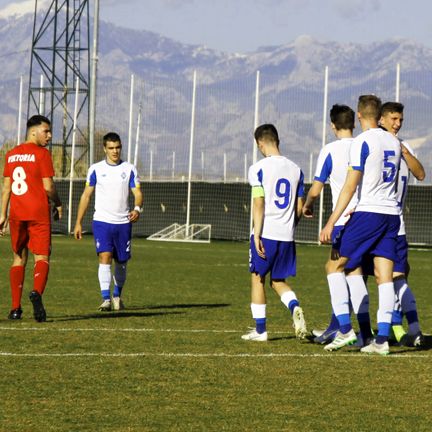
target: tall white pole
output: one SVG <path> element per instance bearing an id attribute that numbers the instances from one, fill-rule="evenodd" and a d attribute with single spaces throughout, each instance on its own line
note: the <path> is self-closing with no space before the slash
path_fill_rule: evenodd
<path id="1" fill-rule="evenodd" d="M 93 46 L 91 54 L 90 88 L 89 86 L 90 93 L 89 96 L 89 165 L 94 164 L 94 143 L 95 129 L 96 107 L 97 70 L 98 56 L 99 19 L 99 0 L 95 0 L 94 3 L 93 40 Z"/>
<path id="2" fill-rule="evenodd" d="M 312 175 L 313 168 L 313 152 L 310 152 L 309 165 L 309 183 L 313 183 L 312 182 L 313 173 Z"/>
<path id="3" fill-rule="evenodd" d="M 259 109 L 260 75 L 260 71 L 258 70 L 256 74 L 256 79 L 255 100 L 254 123 L 254 131 L 258 127 L 259 121 Z M 253 226 L 253 214 L 252 210 L 253 206 L 253 199 L 251 191 L 250 206 L 250 232 L 252 232 Z M 257 146 L 254 139 L 253 143 L 252 164 L 256 163 L 257 159 Z"/>
<path id="4" fill-rule="evenodd" d="M 186 236 L 189 236 L 190 216 L 191 191 L 192 170 L 193 152 L 194 137 L 195 121 L 195 112 L 196 94 L 196 90 L 197 74 L 195 69 L 193 75 L 192 105 L 191 112 L 191 127 L 190 136 L 189 159 L 188 187 L 187 198 L 187 204 L 186 227 Z"/>
<path id="5" fill-rule="evenodd" d="M 150 163 L 149 176 L 149 180 L 150 182 L 153 181 L 153 152 L 154 151 L 150 150 Z"/>
<path id="6" fill-rule="evenodd" d="M 326 143 L 327 116 L 328 106 L 328 84 L 329 70 L 328 66 L 325 67 L 324 86 L 324 90 L 323 113 L 323 117 L 322 140 L 322 147 L 324 147 Z M 323 224 L 323 219 L 324 197 L 324 188 L 323 188 L 320 195 L 319 210 L 318 236 L 318 240 Z M 319 239 L 318 242 L 319 244 Z"/>
<path id="7" fill-rule="evenodd" d="M 21 141 L 21 131 L 22 111 L 22 104 L 23 84 L 23 76 L 21 75 L 20 79 L 19 92 L 18 111 L 18 116 L 17 135 L 17 145 L 19 145 Z"/>
<path id="8" fill-rule="evenodd" d="M 134 76 L 132 73 L 131 77 L 130 90 L 130 98 L 129 117 L 129 121 L 128 142 L 128 146 L 127 159 L 129 163 L 131 162 L 131 158 L 132 136 L 132 132 L 133 114 L 133 110 L 134 88 Z"/>
<path id="9" fill-rule="evenodd" d="M 227 177 L 227 157 L 225 152 L 223 155 L 223 177 L 224 183 L 226 183 Z"/>
<path id="10" fill-rule="evenodd" d="M 204 180 L 204 153 L 202 150 L 201 155 L 201 164 L 202 180 Z"/>
<path id="11" fill-rule="evenodd" d="M 175 175 L 175 159 L 176 155 L 175 151 L 173 151 L 172 158 L 172 179 L 174 179 Z"/>
<path id="12" fill-rule="evenodd" d="M 40 77 L 40 83 L 39 102 L 39 113 L 40 115 L 44 115 L 45 111 L 45 97 L 44 82 L 44 78 L 42 74 Z"/>
<path id="13" fill-rule="evenodd" d="M 72 217 L 72 205 L 73 187 L 74 169 L 75 151 L 76 135 L 76 131 L 77 127 L 76 127 L 78 111 L 79 87 L 79 78 L 77 75 L 76 79 L 75 100 L 73 121 L 72 138 L 71 160 L 70 165 L 69 193 L 68 210 L 68 233 L 72 232 L 71 231 Z"/>
<path id="14" fill-rule="evenodd" d="M 134 160 L 133 164 L 136 168 L 137 167 L 137 163 L 139 144 L 139 139 L 141 120 L 141 116 L 142 106 L 140 103 L 139 108 L 138 117 L 137 121 L 136 136 L 134 154 Z"/>
<path id="15" fill-rule="evenodd" d="M 397 63 L 396 72 L 396 88 L 395 101 L 398 102 L 400 101 L 400 63 Z"/>
<path id="16" fill-rule="evenodd" d="M 244 182 L 247 182 L 248 179 L 247 176 L 248 167 L 247 162 L 247 153 L 245 153 L 244 156 Z"/>

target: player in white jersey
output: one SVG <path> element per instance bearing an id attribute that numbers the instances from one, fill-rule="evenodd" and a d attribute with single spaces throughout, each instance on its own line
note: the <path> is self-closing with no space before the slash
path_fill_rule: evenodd
<path id="1" fill-rule="evenodd" d="M 380 117 L 381 103 L 380 99 L 374 95 L 364 95 L 359 97 L 358 108 L 358 118 L 363 132 L 352 141 L 350 152 L 350 169 L 335 208 L 326 225 L 320 233 L 320 240 L 324 243 L 330 242 L 333 229 L 336 222 L 346 209 L 353 195 L 359 186 L 359 200 L 355 211 L 347 224 L 342 238 L 336 276 L 332 282 L 335 286 L 345 283 L 343 273 L 345 269 L 354 268 L 361 265 L 363 257 L 368 254 L 373 256 L 375 275 L 379 292 L 379 307 L 377 315 L 378 334 L 374 341 L 360 350 L 365 353 L 389 354 L 388 340 L 394 303 L 393 264 L 396 259 L 396 240 L 400 225 L 399 212 L 396 194 L 397 176 L 401 155 L 400 142 L 391 134 L 378 127 L 378 121 Z M 324 347 L 329 351 L 341 348 L 356 341 L 356 334 L 348 324 L 336 334 L 334 341 Z M 350 313 L 347 305 L 346 314 Z"/>
<path id="2" fill-rule="evenodd" d="M 140 187 L 140 183 L 136 168 L 131 164 L 121 160 L 121 140 L 117 133 L 111 132 L 102 137 L 106 159 L 92 165 L 88 170 L 86 186 L 80 200 L 74 232 L 75 239 L 82 239 L 82 221 L 93 193 L 95 190 L 95 208 L 92 227 L 99 261 L 98 276 L 103 301 L 99 308 L 100 311 L 119 310 L 125 308 L 121 299 L 122 290 L 126 279 L 126 270 L 127 262 L 131 257 L 131 244 L 132 224 L 138 220 L 141 212 L 143 199 Z M 129 190 L 131 190 L 134 197 L 134 209 L 129 211 Z M 114 259 L 114 265 L 112 302 L 110 288 L 112 275 L 111 268 Z"/>
<path id="3" fill-rule="evenodd" d="M 268 337 L 266 326 L 266 305 L 265 282 L 266 275 L 270 273 L 270 285 L 280 297 L 283 304 L 289 309 L 292 314 L 296 337 L 303 340 L 307 333 L 303 312 L 294 292 L 286 282 L 286 278 L 296 274 L 296 258 L 294 237 L 296 224 L 301 215 L 304 191 L 303 174 L 301 170 L 296 164 L 280 154 L 278 132 L 273 124 L 263 124 L 256 129 L 254 134 L 257 145 L 264 158 L 250 167 L 248 175 L 253 197 L 253 229 L 251 237 L 249 269 L 251 273 L 251 312 L 256 325 L 254 329 L 241 337 L 245 340 L 256 341 L 267 341 Z"/>
<path id="4" fill-rule="evenodd" d="M 328 260 L 325 267 L 329 285 L 332 308 L 332 316 L 330 324 L 324 332 L 315 337 L 314 341 L 318 343 L 325 343 L 333 340 L 336 334 L 349 320 L 349 315 L 345 317 L 346 307 L 350 301 L 358 320 L 363 342 L 372 336 L 369 313 L 369 297 L 360 266 L 351 270 L 345 275 L 347 284 L 340 284 L 335 287 L 331 282 L 333 275 L 336 271 L 339 257 L 339 249 L 345 225 L 349 219 L 348 215 L 354 210 L 357 204 L 357 194 L 354 194 L 347 207 L 346 211 L 336 222 L 332 234 L 332 246 Z M 319 196 L 327 180 L 329 180 L 332 194 L 332 205 L 334 209 L 347 174 L 350 147 L 353 140 L 353 132 L 355 120 L 355 113 L 349 106 L 336 104 L 331 108 L 330 113 L 331 126 L 337 140 L 327 144 L 320 152 L 317 163 L 314 181 L 308 193 L 302 214 L 306 217 L 313 217 L 313 206 L 315 201 Z M 340 277 L 337 273 L 336 278 Z"/>
<path id="5" fill-rule="evenodd" d="M 404 344 L 417 346 L 422 344 L 423 339 L 419 324 L 415 297 L 408 284 L 407 277 L 409 272 L 408 255 L 408 249 L 403 212 L 408 186 L 410 175 L 411 172 L 416 179 L 422 181 L 425 177 L 425 171 L 420 161 L 416 158 L 412 149 L 406 141 L 401 140 L 401 145 L 402 155 L 399 172 L 399 185 L 397 195 L 397 199 L 399 204 L 401 224 L 397 240 L 397 252 L 398 258 L 395 263 L 393 276 L 394 280 L 396 299 L 395 309 L 393 315 L 392 325 L 393 331 L 397 341 Z M 380 125 L 396 137 L 402 126 L 404 106 L 398 102 L 388 102 L 383 104 L 381 112 Z M 404 314 L 408 322 L 408 334 L 406 334 L 402 326 L 402 320 Z"/>

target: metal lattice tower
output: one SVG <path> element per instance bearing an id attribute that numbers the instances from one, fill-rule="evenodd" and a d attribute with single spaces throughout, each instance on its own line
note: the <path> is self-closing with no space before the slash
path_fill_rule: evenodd
<path id="1" fill-rule="evenodd" d="M 89 0 L 50 0 L 47 7 L 47 2 L 42 2 L 38 9 L 38 0 L 35 0 L 35 10 L 31 56 L 27 113 L 28 117 L 37 113 L 44 115 L 51 120 L 53 136 L 51 146 L 58 176 L 67 176 L 70 170 L 70 162 L 76 87 L 77 77 L 79 82 L 78 111 L 76 131 L 76 161 L 74 166 L 86 164 L 89 145 L 89 118 L 90 68 L 89 53 L 90 37 L 89 14 Z"/>

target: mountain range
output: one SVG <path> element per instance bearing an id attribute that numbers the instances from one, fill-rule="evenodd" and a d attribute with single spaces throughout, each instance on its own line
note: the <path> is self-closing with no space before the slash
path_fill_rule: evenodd
<path id="1" fill-rule="evenodd" d="M 359 94 L 376 93 L 384 100 L 396 100 L 396 67 L 400 64 L 400 101 L 406 105 L 404 134 L 424 164 L 430 179 L 432 172 L 432 82 L 431 77 L 432 49 L 405 39 L 391 39 L 371 44 L 323 42 L 304 35 L 285 45 L 262 47 L 253 52 L 232 54 L 213 50 L 204 46 L 183 44 L 155 33 L 124 28 L 101 21 L 99 40 L 97 126 L 108 128 L 115 124 L 123 135 L 128 134 L 130 77 L 132 73 L 137 79 L 134 112 L 134 132 L 139 105 L 142 110 L 141 140 L 145 143 L 139 154 L 143 171 L 160 167 L 169 173 L 175 152 L 178 169 L 186 172 L 191 121 L 192 73 L 197 72 L 195 156 L 194 163 L 211 177 L 218 178 L 223 164 L 228 164 L 236 177 L 243 177 L 245 160 L 250 164 L 255 110 L 256 77 L 259 70 L 259 122 L 272 122 L 277 125 L 292 157 L 311 176 L 311 160 L 315 158 L 322 141 L 325 66 L 328 66 L 328 109 L 334 103 L 346 103 L 354 107 Z M 0 88 L 2 92 L 0 140 L 15 139 L 16 133 L 20 75 L 28 78 L 33 22 L 33 14 L 0 19 Z M 327 127 L 326 141 L 333 139 Z"/>

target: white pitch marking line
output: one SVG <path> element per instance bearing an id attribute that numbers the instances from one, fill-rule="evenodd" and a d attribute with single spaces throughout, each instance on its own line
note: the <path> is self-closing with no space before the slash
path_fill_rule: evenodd
<path id="1" fill-rule="evenodd" d="M 111 357 L 115 358 L 134 357 L 156 357 L 179 358 L 279 358 L 283 357 L 298 358 L 336 358 L 331 354 L 319 354 L 273 353 L 256 354 L 244 353 L 235 354 L 221 353 L 147 353 L 143 352 L 139 353 L 93 353 L 89 352 L 85 353 L 20 353 L 0 352 L 0 357 Z M 416 358 L 429 358 L 428 356 L 419 354 L 391 354 L 385 358 L 409 359 Z M 370 358 L 370 355 L 347 354 L 339 353 L 336 357 L 353 358 Z M 378 356 L 373 357 L 378 358 Z"/>
<path id="2" fill-rule="evenodd" d="M 67 328 L 45 327 L 0 327 L 0 330 L 5 331 L 26 331 L 45 332 L 49 331 L 68 332 L 151 332 L 196 333 L 241 333 L 241 330 L 235 330 L 191 329 L 164 329 L 142 328 Z M 282 331 L 272 331 L 272 334 L 283 333 L 287 333 Z"/>

